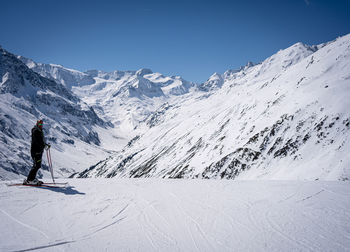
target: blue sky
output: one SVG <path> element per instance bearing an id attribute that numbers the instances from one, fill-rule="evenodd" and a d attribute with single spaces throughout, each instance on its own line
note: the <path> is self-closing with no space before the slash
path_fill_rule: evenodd
<path id="1" fill-rule="evenodd" d="M 248 61 L 259 62 L 278 51 L 298 42 L 309 44 L 317 44 L 329 41 L 350 32 L 350 0 L 296 0 L 204 1 L 131 1 L 108 1 L 104 0 L 92 1 L 63 0 L 59 1 L 43 0 L 1 0 L 0 5 L 0 45 L 10 52 L 30 58 L 38 62 L 60 64 L 67 67 L 83 71 L 93 69 L 108 71 L 119 70 L 136 70 L 143 67 L 168 75 L 179 75 L 190 81 L 203 82 L 214 72 L 222 73 L 229 69 L 236 69 Z"/>

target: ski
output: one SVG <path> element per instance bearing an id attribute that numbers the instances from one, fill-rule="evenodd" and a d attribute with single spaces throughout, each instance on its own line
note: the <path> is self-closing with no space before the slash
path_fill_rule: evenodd
<path id="1" fill-rule="evenodd" d="M 65 185 L 54 185 L 53 183 L 51 184 L 46 183 L 39 185 L 24 184 L 22 183 L 16 183 L 14 184 L 7 184 L 7 186 L 25 186 L 34 187 L 49 188 L 65 188 Z"/>
<path id="2" fill-rule="evenodd" d="M 66 185 L 69 183 L 67 182 L 60 182 L 62 183 L 54 182 L 56 183 L 51 182 L 50 184 L 50 182 L 46 183 L 46 182 L 42 184 L 49 185 Z"/>

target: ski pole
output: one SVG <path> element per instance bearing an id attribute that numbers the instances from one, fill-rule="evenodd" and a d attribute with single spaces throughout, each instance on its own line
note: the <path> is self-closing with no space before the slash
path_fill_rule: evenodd
<path id="1" fill-rule="evenodd" d="M 48 149 L 46 149 L 46 153 L 48 164 L 49 169 L 51 174 L 52 174 L 51 171 L 50 161 L 48 151 Z"/>
<path id="2" fill-rule="evenodd" d="M 52 178 L 54 183 L 55 183 L 53 172 L 53 169 L 51 156 L 50 147 L 48 150 L 49 152 L 50 162 L 51 170 L 50 168 Z"/>
<path id="3" fill-rule="evenodd" d="M 49 148 L 46 150 L 48 162 L 50 171 L 52 178 L 53 182 L 55 183 L 53 172 L 52 162 L 51 157 L 50 148 Z"/>

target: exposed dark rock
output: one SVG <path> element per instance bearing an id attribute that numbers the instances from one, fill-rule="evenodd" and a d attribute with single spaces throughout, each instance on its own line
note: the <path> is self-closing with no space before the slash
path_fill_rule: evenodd
<path id="1" fill-rule="evenodd" d="M 289 153 L 292 154 L 293 154 L 298 150 L 299 144 L 298 138 L 297 140 L 289 139 L 281 149 L 277 150 L 274 154 L 274 158 L 279 157 L 284 157 L 288 155 Z"/>
<path id="2" fill-rule="evenodd" d="M 260 157 L 261 153 L 248 148 L 239 148 L 234 152 L 224 157 L 219 161 L 214 163 L 207 167 L 201 175 L 202 178 L 216 178 L 216 177 L 229 179 L 233 179 L 240 173 L 245 170 L 251 168 L 252 162 L 256 160 Z"/>
<path id="3" fill-rule="evenodd" d="M 128 156 L 125 158 L 120 162 L 118 164 L 113 170 L 113 171 L 107 174 L 106 177 L 109 178 L 114 177 L 119 173 L 123 172 L 125 170 L 125 166 L 138 154 L 138 152 Z"/>
<path id="4" fill-rule="evenodd" d="M 133 146 L 136 141 L 140 139 L 140 138 L 139 134 L 138 136 L 136 136 L 130 140 L 127 144 L 127 147 L 129 147 Z"/>
<path id="5" fill-rule="evenodd" d="M 153 113 L 145 120 L 147 125 L 151 128 L 155 126 L 160 124 L 160 123 L 164 121 L 163 117 L 167 110 L 174 106 L 167 104 L 169 103 L 164 103 L 159 109 Z"/>

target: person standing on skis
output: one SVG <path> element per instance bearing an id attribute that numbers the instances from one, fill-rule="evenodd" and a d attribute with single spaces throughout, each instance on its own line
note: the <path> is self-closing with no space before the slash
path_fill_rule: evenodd
<path id="1" fill-rule="evenodd" d="M 42 159 L 42 155 L 45 148 L 50 148 L 50 145 L 45 143 L 44 139 L 43 128 L 43 122 L 42 120 L 38 120 L 36 124 L 31 131 L 31 156 L 33 160 L 33 166 L 28 175 L 27 179 L 25 179 L 23 184 L 40 185 L 44 182 L 37 180 L 36 177 L 37 172 L 41 167 Z"/>

